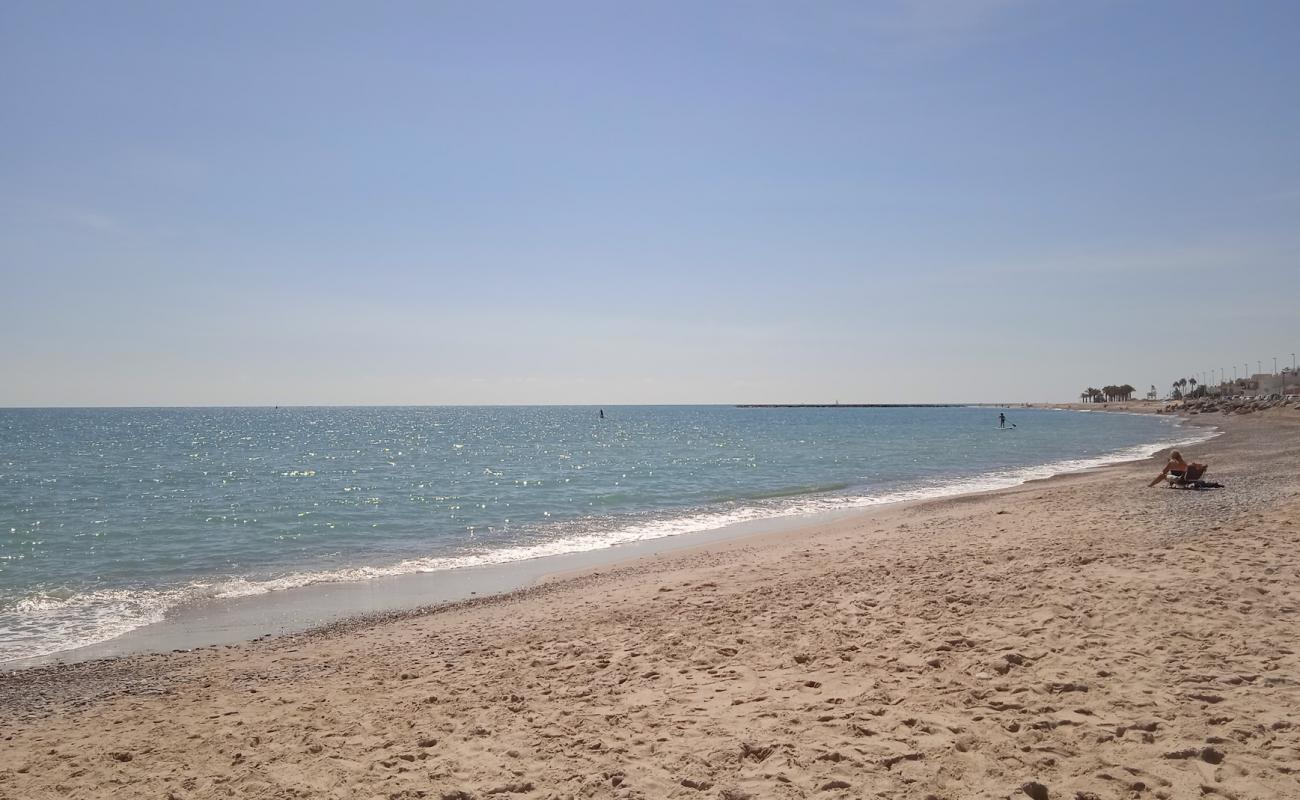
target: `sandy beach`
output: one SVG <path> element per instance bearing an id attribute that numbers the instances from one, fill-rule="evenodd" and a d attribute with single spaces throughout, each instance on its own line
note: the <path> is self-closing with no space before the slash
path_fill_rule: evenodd
<path id="1" fill-rule="evenodd" d="M 960 498 L 889 507 L 846 519 L 554 578 L 531 589 L 440 608 L 343 623 L 315 632 L 230 646 L 0 674 L 0 798 L 645 798 L 722 798 L 1284 798 L 1300 796 L 1300 542 L 1299 413 L 1279 411 L 1204 420 L 1225 434 L 1187 452 L 1227 488 L 1194 492 L 1145 487 L 1159 465 L 1136 462 Z"/>

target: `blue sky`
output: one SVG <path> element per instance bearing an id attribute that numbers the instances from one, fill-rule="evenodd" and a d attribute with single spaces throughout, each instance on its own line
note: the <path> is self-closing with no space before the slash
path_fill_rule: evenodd
<path id="1" fill-rule="evenodd" d="M 1091 383 L 1159 384 L 1203 370 L 1289 357 L 1300 343 L 1300 4 L 1259 2 L 1049 2 L 915 0 L 872 3 L 5 3 L 0 15 L 0 405 L 70 405 L 1067 400 Z"/>

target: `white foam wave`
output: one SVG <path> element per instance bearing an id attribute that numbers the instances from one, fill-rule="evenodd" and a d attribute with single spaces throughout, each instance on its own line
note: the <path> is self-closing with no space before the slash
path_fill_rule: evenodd
<path id="1" fill-rule="evenodd" d="M 511 563 L 538 558 L 591 551 L 767 519 L 809 515 L 1008 488 L 1033 480 L 1148 457 L 1165 448 L 1191 445 L 1208 440 L 1220 432 L 1212 428 L 1178 428 L 1173 429 L 1181 435 L 1088 458 L 1061 460 L 1035 466 L 989 472 L 967 478 L 939 480 L 915 487 L 868 495 L 818 495 L 683 514 L 628 523 L 613 528 L 575 533 L 542 542 L 491 549 L 460 555 L 407 559 L 393 564 L 295 573 L 268 579 L 237 578 L 215 582 L 199 582 L 171 590 L 108 590 L 79 594 L 43 594 L 23 599 L 13 607 L 0 610 L 0 662 L 47 655 L 102 642 L 165 618 L 167 611 L 182 604 L 205 600 L 248 597 L 324 583 L 365 581 L 378 578 Z"/>
<path id="2" fill-rule="evenodd" d="M 185 599 L 185 591 L 167 591 L 102 590 L 85 593 L 39 593 L 19 600 L 13 607 L 0 609 L 0 662 L 47 655 L 107 641 L 144 626 L 164 619 L 167 611 Z"/>

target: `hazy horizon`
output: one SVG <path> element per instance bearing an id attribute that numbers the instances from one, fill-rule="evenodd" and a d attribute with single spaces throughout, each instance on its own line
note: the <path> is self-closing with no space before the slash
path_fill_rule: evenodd
<path id="1" fill-rule="evenodd" d="M 804 405 L 809 406 L 834 406 L 835 400 L 824 404 L 813 401 L 806 403 L 790 403 L 737 400 L 733 402 L 711 403 L 476 403 L 456 404 L 433 403 L 415 404 L 396 404 L 388 403 L 348 404 L 204 405 L 172 406 L 168 405 L 108 405 L 88 406 L 66 405 L 24 406 L 0 406 L 0 410 L 74 410 L 187 409 L 273 409 L 352 408 L 524 408 L 535 407 L 558 408 L 611 409 L 641 407 L 711 407 Z M 869 405 L 883 407 L 995 407 L 1013 406 L 1032 401 L 979 402 L 890 403 L 886 401 L 870 404 L 842 401 L 838 405 L 849 407 Z"/>
<path id="2" fill-rule="evenodd" d="M 1075 400 L 1084 387 L 1126 383 L 1165 392 L 1176 378 L 1289 366 L 1300 345 L 1300 215 L 1300 4 L 1230 3 L 901 0 L 876 4 L 449 4 L 10 4 L 0 7 L 0 407 L 1046 402 Z"/>

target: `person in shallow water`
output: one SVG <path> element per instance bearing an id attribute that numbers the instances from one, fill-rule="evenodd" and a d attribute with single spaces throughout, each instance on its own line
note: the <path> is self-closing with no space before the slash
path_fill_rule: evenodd
<path id="1" fill-rule="evenodd" d="M 999 428 L 1005 428 L 1006 424 L 1006 418 L 1004 413 L 999 413 Z"/>

